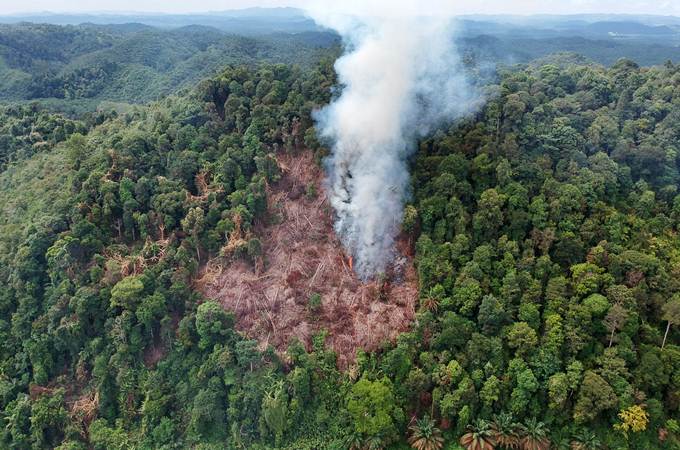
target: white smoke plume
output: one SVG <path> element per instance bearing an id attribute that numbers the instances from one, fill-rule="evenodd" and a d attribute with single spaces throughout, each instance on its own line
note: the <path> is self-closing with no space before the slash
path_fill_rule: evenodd
<path id="1" fill-rule="evenodd" d="M 378 0 L 350 1 L 342 0 L 335 3 L 316 1 L 306 9 L 317 22 L 335 30 L 342 36 L 346 51 L 335 65 L 342 91 L 337 99 L 316 114 L 317 128 L 321 137 L 332 143 L 332 153 L 326 162 L 330 200 L 337 216 L 335 227 L 348 252 L 353 256 L 355 270 L 362 279 L 366 280 L 386 271 L 394 255 L 394 245 L 400 226 L 409 183 L 407 159 L 414 151 L 417 139 L 430 133 L 434 127 L 468 112 L 474 93 L 465 78 L 455 46 L 453 19 L 456 12 L 452 2 L 425 2 L 413 0 Z"/>

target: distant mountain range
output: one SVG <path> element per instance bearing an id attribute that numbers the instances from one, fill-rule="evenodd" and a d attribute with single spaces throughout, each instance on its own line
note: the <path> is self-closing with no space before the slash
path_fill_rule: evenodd
<path id="1" fill-rule="evenodd" d="M 253 8 L 240 10 L 193 14 L 151 14 L 133 13 L 0 15 L 0 100 L 28 100 L 42 98 L 100 100 L 123 102 L 146 102 L 177 91 L 215 73 L 228 64 L 252 64 L 262 61 L 308 65 L 339 51 L 340 39 L 336 34 L 320 27 L 300 10 L 292 8 Z M 669 61 L 680 61 L 680 18 L 656 16 L 574 15 L 570 16 L 463 16 L 458 18 L 458 43 L 466 61 L 489 70 L 499 64 L 527 63 L 559 53 L 571 53 L 605 65 L 611 65 L 621 58 L 630 58 L 642 65 L 655 65 Z"/>
<path id="2" fill-rule="evenodd" d="M 219 30 L 242 35 L 251 35 L 275 33 L 279 32 L 288 33 L 295 33 L 321 30 L 312 19 L 307 17 L 302 10 L 291 8 L 248 8 L 248 9 L 188 14 L 119 13 L 76 14 L 54 13 L 49 12 L 26 15 L 8 15 L 0 16 L 0 23 L 13 24 L 24 22 L 66 25 L 94 24 L 99 25 L 118 25 L 134 23 L 160 28 L 177 28 L 192 25 L 199 25 L 213 27 Z"/>
<path id="3" fill-rule="evenodd" d="M 603 40 L 641 40 L 667 46 L 680 45 L 680 18 L 671 16 L 637 15 L 594 15 L 546 15 L 524 16 L 502 15 L 466 15 L 458 18 L 463 37 L 472 38 L 482 35 L 502 37 L 543 38 L 578 37 Z M 123 25 L 134 24 L 160 28 L 178 28 L 195 25 L 211 27 L 224 32 L 248 36 L 276 33 L 296 33 L 321 31 L 320 27 L 299 8 L 249 8 L 243 9 L 190 14 L 118 13 L 90 13 L 86 14 L 44 13 L 17 15 L 0 15 L 0 23 L 19 23 L 24 22 L 69 25 L 91 24 L 98 25 Z"/>
<path id="4" fill-rule="evenodd" d="M 653 15 L 617 14 L 583 14 L 561 15 L 544 15 L 467 15 L 461 16 L 462 19 L 474 21 L 486 22 L 503 23 L 516 26 L 559 28 L 565 26 L 590 24 L 600 22 L 632 22 L 639 23 L 650 26 L 680 26 L 680 17 L 673 16 Z"/>
<path id="5" fill-rule="evenodd" d="M 212 75 L 230 64 L 254 65 L 261 62 L 290 63 L 308 66 L 327 54 L 329 47 L 338 46 L 339 40 L 335 34 L 320 31 L 272 32 L 243 36 L 202 25 L 190 25 L 174 28 L 159 28 L 139 23 L 65 25 L 22 23 L 16 24 L 0 24 L 0 100 L 27 100 L 41 98 L 80 99 L 96 99 L 127 102 L 144 102 L 163 97 Z"/>

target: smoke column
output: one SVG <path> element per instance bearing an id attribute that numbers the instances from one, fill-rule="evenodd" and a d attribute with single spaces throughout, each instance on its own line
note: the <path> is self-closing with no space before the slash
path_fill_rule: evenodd
<path id="1" fill-rule="evenodd" d="M 465 79 L 455 47 L 452 21 L 455 11 L 449 2 L 418 2 L 413 0 L 371 1 L 341 1 L 334 3 L 317 1 L 306 9 L 318 23 L 335 30 L 342 36 L 346 52 L 334 65 L 340 81 L 341 92 L 337 99 L 316 114 L 317 128 L 322 139 L 332 143 L 332 155 L 326 160 L 327 184 L 330 201 L 337 217 L 335 228 L 348 252 L 353 256 L 355 270 L 362 279 L 367 280 L 385 271 L 393 258 L 395 238 L 399 231 L 409 184 L 407 159 L 414 151 L 417 139 L 426 135 L 443 122 L 458 117 L 470 109 L 472 90 Z"/>

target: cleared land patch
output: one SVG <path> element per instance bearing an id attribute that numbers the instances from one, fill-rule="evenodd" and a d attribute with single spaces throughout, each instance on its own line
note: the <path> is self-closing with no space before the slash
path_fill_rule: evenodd
<path id="1" fill-rule="evenodd" d="M 362 283 L 351 269 L 351 262 L 334 233 L 332 211 L 322 186 L 323 173 L 315 162 L 312 151 L 304 150 L 294 155 L 280 154 L 277 158 L 282 174 L 281 179 L 269 188 L 267 223 L 258 224 L 255 231 L 262 242 L 262 263 L 253 265 L 241 260 L 229 262 L 215 260 L 204 267 L 197 287 L 204 295 L 217 301 L 236 315 L 238 329 L 265 347 L 270 344 L 282 353 L 294 338 L 309 347 L 312 337 L 321 330 L 329 331 L 327 343 L 338 353 L 338 366 L 346 369 L 353 361 L 358 349 L 377 350 L 385 341 L 392 341 L 413 322 L 418 298 L 418 283 L 408 244 L 401 240 L 399 244 L 399 254 L 384 280 Z"/>

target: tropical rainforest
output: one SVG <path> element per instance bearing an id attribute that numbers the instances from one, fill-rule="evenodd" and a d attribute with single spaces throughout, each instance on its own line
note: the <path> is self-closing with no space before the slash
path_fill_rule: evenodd
<path id="1" fill-rule="evenodd" d="M 420 142 L 412 160 L 411 197 L 404 211 L 402 234 L 411 245 L 419 286 L 417 312 L 410 329 L 372 353 L 359 351 L 351 367 L 340 369 L 327 332 L 316 333 L 308 343 L 292 342 L 284 352 L 262 345 L 238 330 L 235 314 L 193 287 L 205 264 L 214 258 L 266 265 L 257 224 L 280 220 L 267 212 L 268 196 L 283 174 L 280 156 L 311 150 L 320 166 L 329 149 L 315 133 L 313 113 L 334 96 L 336 48 L 314 44 L 304 59 L 280 64 L 253 55 L 225 61 L 218 73 L 199 81 L 200 71 L 171 85 L 153 84 L 116 101 L 159 100 L 126 108 L 65 114 L 31 101 L 0 106 L 0 447 L 11 449 L 386 449 L 680 449 L 680 67 L 671 63 L 645 68 L 626 58 L 608 67 L 567 56 L 499 69 L 481 87 L 485 103 L 467 117 L 446 125 Z M 153 76 L 149 71 L 110 60 L 122 35 L 100 31 L 74 40 L 73 29 L 44 27 L 39 33 L 59 32 L 69 44 L 28 48 L 20 31 L 12 34 L 14 53 L 1 41 L 5 65 L 47 68 L 26 84 L 25 98 L 85 96 L 117 91 L 118 74 Z M 66 71 L 65 60 L 93 50 L 102 64 Z M 0 80 L 0 89 L 8 93 L 27 73 L 15 68 L 16 79 Z M 244 38 L 222 37 L 239 48 L 262 45 Z M 326 307 L 314 296 L 304 300 L 312 310 Z M 135 38 L 155 39 L 155 32 L 144 31 Z M 183 59 L 180 46 L 172 61 Z"/>
<path id="2" fill-rule="evenodd" d="M 72 100 L 105 100 L 119 102 L 142 103 L 158 99 L 183 88 L 189 89 L 202 79 L 215 74 L 228 64 L 252 64 L 260 62 L 285 62 L 308 66 L 317 61 L 327 48 L 338 44 L 338 39 L 329 33 L 261 34 L 254 36 L 244 36 L 229 34 L 214 28 L 195 25 L 169 29 L 159 29 L 141 24 L 60 26 L 49 24 L 20 23 L 0 26 L 0 99 L 13 101 L 50 98 Z"/>

